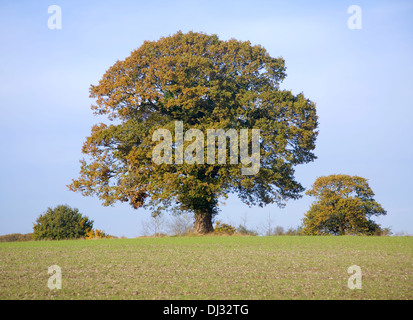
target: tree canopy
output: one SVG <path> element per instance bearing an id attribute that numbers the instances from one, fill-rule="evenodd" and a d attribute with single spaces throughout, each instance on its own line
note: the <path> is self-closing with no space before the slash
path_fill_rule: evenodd
<path id="1" fill-rule="evenodd" d="M 381 232 L 380 226 L 370 219 L 373 216 L 386 215 L 386 212 L 379 203 L 374 200 L 374 194 L 369 185 L 367 179 L 357 176 L 352 176 L 341 174 L 335 175 L 323 176 L 316 179 L 311 189 L 305 193 L 311 196 L 315 196 L 316 200 L 305 215 L 303 220 L 304 228 L 303 233 L 312 235 L 327 234 L 341 235 L 348 234 L 373 234 Z"/>
<path id="2" fill-rule="evenodd" d="M 86 196 L 97 195 L 105 205 L 111 205 L 117 201 L 128 202 L 135 208 L 146 208 L 157 214 L 164 210 L 188 211 L 195 213 L 195 231 L 202 233 L 213 231 L 212 218 L 218 211 L 219 200 L 225 200 L 230 193 L 235 193 L 248 205 L 264 206 L 273 202 L 282 207 L 287 200 L 300 198 L 304 188 L 294 177 L 294 166 L 312 161 L 316 158 L 312 151 L 315 147 L 317 120 L 315 104 L 302 94 L 294 95 L 291 91 L 279 89 L 280 84 L 287 75 L 283 57 L 273 58 L 261 45 L 252 45 L 249 41 L 221 40 L 215 35 L 192 32 L 184 33 L 178 32 L 172 36 L 164 37 L 157 41 L 146 41 L 128 57 L 109 68 L 97 85 L 90 85 L 90 96 L 97 101 L 92 107 L 96 115 L 106 116 L 112 122 L 96 124 L 84 143 L 82 151 L 88 158 L 81 161 L 80 177 L 74 180 L 69 188 Z M 242 162 L 233 163 L 228 155 L 224 163 L 180 163 L 176 152 L 189 147 L 192 139 L 184 139 L 182 145 L 173 143 L 174 163 L 154 163 L 151 154 L 159 141 L 153 141 L 153 133 L 162 127 L 172 133 L 173 141 L 177 141 L 176 121 L 182 122 L 182 130 L 198 129 L 205 133 L 210 129 L 236 130 L 237 135 L 244 129 L 260 129 L 259 144 L 260 168 L 256 174 L 246 175 L 241 172 Z"/>

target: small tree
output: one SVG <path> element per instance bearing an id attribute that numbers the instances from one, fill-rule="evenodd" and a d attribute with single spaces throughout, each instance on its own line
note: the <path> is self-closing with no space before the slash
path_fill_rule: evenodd
<path id="1" fill-rule="evenodd" d="M 273 235 L 273 220 L 272 220 L 270 212 L 268 212 L 268 216 L 266 220 L 262 223 L 260 228 L 261 230 L 261 234 L 265 236 L 269 236 Z"/>
<path id="2" fill-rule="evenodd" d="M 281 226 L 276 226 L 272 231 L 272 233 L 270 234 L 266 234 L 269 235 L 284 235 L 284 231 L 285 232 L 283 227 Z"/>
<path id="3" fill-rule="evenodd" d="M 48 239 L 52 240 L 71 239 L 81 238 L 86 236 L 87 232 L 91 230 L 93 226 L 93 221 L 79 213 L 79 210 L 75 208 L 73 209 L 67 205 L 58 205 L 55 209 L 48 208 L 46 212 L 38 217 L 34 226 L 33 239 Z"/>
<path id="4" fill-rule="evenodd" d="M 342 235 L 347 234 L 377 234 L 381 232 L 380 226 L 370 219 L 372 216 L 385 215 L 386 213 L 382 206 L 373 199 L 374 194 L 368 184 L 367 179 L 358 176 L 340 175 L 331 175 L 317 178 L 311 189 L 306 192 L 306 194 L 316 197 L 317 201 L 313 203 L 303 219 L 304 228 L 302 233 L 311 235 L 326 234 Z"/>
<path id="5" fill-rule="evenodd" d="M 177 214 L 173 215 L 170 221 L 169 222 L 169 230 L 172 235 L 183 235 L 194 232 L 193 224 L 193 220 L 194 220 L 192 215 L 184 212 L 185 213 Z"/>
<path id="6" fill-rule="evenodd" d="M 164 231 L 164 227 L 166 223 L 166 221 L 163 215 L 161 214 L 157 214 L 159 215 L 151 215 L 151 217 L 147 220 L 142 222 L 142 226 L 143 232 L 145 236 L 153 236 L 157 237 L 165 235 Z"/>

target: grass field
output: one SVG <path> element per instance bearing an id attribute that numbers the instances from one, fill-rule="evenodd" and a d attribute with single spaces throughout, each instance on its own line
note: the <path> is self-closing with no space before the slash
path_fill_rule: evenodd
<path id="1" fill-rule="evenodd" d="M 267 299 L 413 299 L 413 237 L 315 237 L 293 236 L 256 237 L 240 236 L 205 236 L 201 237 L 178 237 L 90 240 L 40 241 L 0 243 L 0 299 Z M 362 289 L 349 290 L 347 268 L 352 265 L 359 265 L 362 271 Z M 47 285 L 49 277 L 48 267 L 52 265 L 59 265 L 62 271 L 62 290 L 50 290 Z"/>

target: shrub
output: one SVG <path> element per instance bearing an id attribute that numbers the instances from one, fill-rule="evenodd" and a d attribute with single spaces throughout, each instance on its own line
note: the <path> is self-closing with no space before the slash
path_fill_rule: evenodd
<path id="1" fill-rule="evenodd" d="M 284 231 L 285 232 L 283 227 L 281 226 L 276 226 L 272 231 L 270 235 L 284 235 Z"/>
<path id="2" fill-rule="evenodd" d="M 266 232 L 266 236 L 289 236 L 293 235 L 294 236 L 298 235 L 302 235 L 302 227 L 300 226 L 296 227 L 298 228 L 290 227 L 286 230 L 281 226 L 277 226 L 275 227 L 269 231 Z"/>
<path id="3" fill-rule="evenodd" d="M 86 232 L 85 240 L 94 239 L 102 239 L 104 238 L 109 239 L 116 238 L 116 237 L 106 234 L 103 230 L 95 229 L 91 229 Z"/>
<path id="4" fill-rule="evenodd" d="M 391 236 L 393 233 L 390 228 L 380 228 L 380 225 L 379 228 L 373 231 L 372 235 L 379 236 Z"/>
<path id="5" fill-rule="evenodd" d="M 287 235 L 302 235 L 302 227 L 300 226 L 296 228 L 291 227 L 290 226 L 284 234 Z"/>
<path id="6" fill-rule="evenodd" d="M 228 224 L 222 223 L 221 221 L 217 221 L 216 225 L 215 226 L 214 232 L 220 234 L 234 234 L 236 230 L 236 228 Z"/>
<path id="7" fill-rule="evenodd" d="M 88 217 L 84 216 L 75 208 L 73 209 L 66 205 L 58 205 L 55 209 L 48 208 L 46 212 L 38 217 L 34 226 L 33 239 L 39 240 L 44 239 L 56 240 L 67 239 L 75 239 L 85 237 L 88 231 L 92 229 L 94 223 Z"/>
<path id="8" fill-rule="evenodd" d="M 236 231 L 238 234 L 245 235 L 257 236 L 259 234 L 255 231 L 247 229 L 244 225 L 239 225 Z"/>

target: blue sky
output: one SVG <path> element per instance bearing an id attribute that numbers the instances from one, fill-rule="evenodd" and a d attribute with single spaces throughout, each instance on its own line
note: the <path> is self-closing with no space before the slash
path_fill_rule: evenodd
<path id="1" fill-rule="evenodd" d="M 408 1 L 155 1 L 2 1 L 0 5 L 0 66 L 1 150 L 0 167 L 2 171 L 0 182 L 0 234 L 30 232 L 37 217 L 49 207 L 67 203 L 95 221 L 94 226 L 116 236 L 134 237 L 142 234 L 142 222 L 149 219 L 149 212 L 132 210 L 126 203 L 104 208 L 98 199 L 71 192 L 65 186 L 78 176 L 81 147 L 93 124 L 105 120 L 93 115 L 90 109 L 89 86 L 96 83 L 110 66 L 126 57 L 146 40 L 156 40 L 180 30 L 185 32 L 190 30 L 216 34 L 223 40 L 233 38 L 263 45 L 272 56 L 281 56 L 286 60 L 287 76 L 281 87 L 297 93 L 302 92 L 316 104 L 320 122 L 315 162 L 297 167 L 296 178 L 308 189 L 318 176 L 338 173 L 357 175 L 367 178 L 378 202 L 388 211 L 388 215 L 375 220 L 385 227 L 391 227 L 393 232 L 413 233 L 413 205 L 408 191 L 413 179 L 411 166 L 413 156 L 411 122 L 413 115 L 413 3 Z M 249 228 L 260 228 L 271 216 L 272 224 L 287 227 L 299 225 L 313 198 L 306 196 L 299 200 L 288 202 L 284 210 L 274 206 L 250 208 L 233 196 L 228 200 L 217 218 L 235 225 L 240 224 L 245 214 Z M 349 5 L 358 4 L 362 10 L 362 30 L 350 30 L 347 25 Z M 62 8 L 62 30 L 48 29 L 48 7 L 54 4 Z"/>

